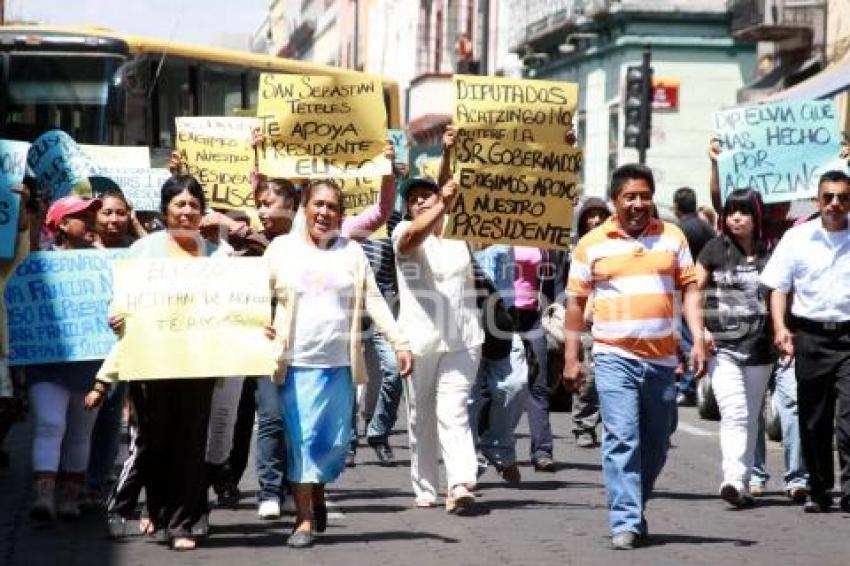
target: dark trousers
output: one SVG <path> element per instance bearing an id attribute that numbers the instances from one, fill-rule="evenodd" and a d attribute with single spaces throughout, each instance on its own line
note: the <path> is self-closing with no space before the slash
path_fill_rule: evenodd
<path id="1" fill-rule="evenodd" d="M 516 309 L 515 316 L 518 330 L 522 336 L 526 349 L 526 355 L 528 363 L 528 372 L 529 394 L 527 402 L 527 416 L 530 430 L 531 444 L 530 454 L 533 462 L 542 457 L 552 457 L 553 451 L 553 438 L 550 422 L 548 372 L 548 352 L 545 335 L 542 329 L 540 316 L 537 310 L 522 310 Z"/>
<path id="2" fill-rule="evenodd" d="M 207 499 L 205 468 L 205 452 L 214 379 L 167 379 L 145 382 L 145 403 L 137 408 L 138 422 L 139 471 L 144 479 L 149 516 L 157 529 L 165 529 L 169 536 L 190 536 L 192 527 L 207 510 Z"/>
<path id="3" fill-rule="evenodd" d="M 804 461 L 809 472 L 812 497 L 817 500 L 826 500 L 834 484 L 832 438 L 835 433 L 840 459 L 841 468 L 840 473 L 841 489 L 844 496 L 850 496 L 850 333 L 817 333 L 797 328 L 794 340 L 798 394 L 798 408 L 801 442 Z"/>
<path id="4" fill-rule="evenodd" d="M 130 518 L 134 515 L 144 481 L 139 469 L 140 448 L 143 452 L 150 443 L 138 438 L 149 431 L 140 431 L 137 426 L 137 432 L 131 444 L 128 456 L 123 465 L 122 470 L 117 481 L 113 487 L 107 502 L 107 509 L 109 513 L 115 513 L 125 518 Z M 146 406 L 146 396 L 145 383 L 135 381 L 129 383 L 129 393 L 130 401 L 137 416 L 141 413 L 146 414 L 150 411 Z"/>
<path id="5" fill-rule="evenodd" d="M 238 485 L 241 478 L 246 468 L 249 456 L 256 406 L 255 396 L 256 386 L 256 379 L 248 377 L 244 380 L 242 393 L 237 411 L 237 416 L 233 432 L 233 443 L 228 462 L 234 483 Z"/>

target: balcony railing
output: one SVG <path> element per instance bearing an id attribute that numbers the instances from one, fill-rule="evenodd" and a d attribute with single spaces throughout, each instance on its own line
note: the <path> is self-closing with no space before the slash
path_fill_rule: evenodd
<path id="1" fill-rule="evenodd" d="M 732 18 L 731 27 L 732 33 L 738 38 L 756 41 L 779 41 L 799 35 L 803 29 L 815 37 L 815 43 L 819 43 L 818 38 L 822 40 L 827 0 L 729 0 L 727 6 Z"/>

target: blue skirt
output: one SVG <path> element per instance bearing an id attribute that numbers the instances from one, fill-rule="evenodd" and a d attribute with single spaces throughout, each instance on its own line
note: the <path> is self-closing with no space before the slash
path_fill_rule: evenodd
<path id="1" fill-rule="evenodd" d="M 280 403 L 287 439 L 287 480 L 296 483 L 328 483 L 337 479 L 344 469 L 346 456 L 352 433 L 353 389 L 350 367 L 319 368 L 289 367 L 284 383 L 279 389 Z"/>

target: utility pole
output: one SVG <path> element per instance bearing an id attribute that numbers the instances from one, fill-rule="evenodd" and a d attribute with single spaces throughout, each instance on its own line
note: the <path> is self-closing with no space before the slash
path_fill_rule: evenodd
<path id="1" fill-rule="evenodd" d="M 641 117 L 641 122 L 642 138 L 638 149 L 639 153 L 639 164 L 645 164 L 646 160 L 646 151 L 650 144 L 650 136 L 652 101 L 651 99 L 652 91 L 651 45 L 647 43 L 644 48 L 642 64 L 644 78 L 643 83 L 642 100 L 644 107 Z"/>
<path id="2" fill-rule="evenodd" d="M 490 29 L 490 0 L 480 0 L 480 7 L 482 27 L 480 56 L 479 65 L 479 75 L 487 75 L 489 70 L 489 57 Z"/>

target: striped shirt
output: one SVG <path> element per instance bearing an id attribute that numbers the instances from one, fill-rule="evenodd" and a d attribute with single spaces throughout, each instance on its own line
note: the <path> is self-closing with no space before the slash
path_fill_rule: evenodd
<path id="1" fill-rule="evenodd" d="M 689 284 L 696 283 L 695 271 L 687 240 L 681 230 L 672 224 L 652 219 L 643 234 L 636 238 L 626 235 L 614 216 L 579 240 L 573 255 L 567 287 L 570 296 L 588 296 L 593 294 L 594 314 L 593 327 L 594 353 L 612 353 L 667 366 L 676 366 L 677 360 L 675 294 Z"/>

